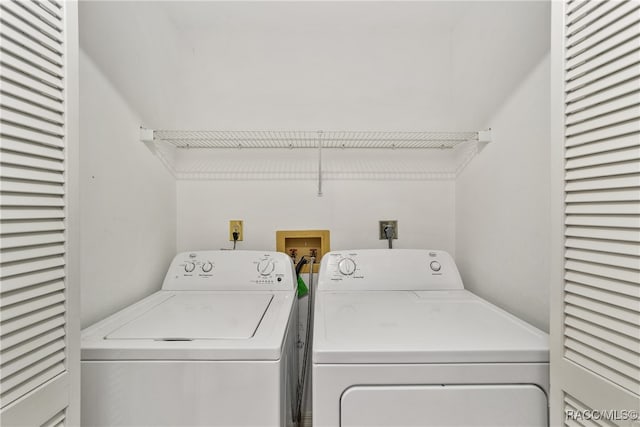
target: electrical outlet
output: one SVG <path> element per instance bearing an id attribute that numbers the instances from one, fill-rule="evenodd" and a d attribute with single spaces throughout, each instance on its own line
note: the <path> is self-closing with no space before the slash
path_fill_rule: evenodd
<path id="1" fill-rule="evenodd" d="M 229 223 L 229 241 L 233 241 L 233 233 L 237 231 L 239 235 L 237 240 L 239 241 L 243 241 L 243 221 L 241 220 L 230 220 Z"/>
<path id="2" fill-rule="evenodd" d="M 396 220 L 380 220 L 379 223 L 379 240 L 387 240 L 387 238 L 384 231 L 386 226 L 390 225 L 393 229 L 393 239 L 398 239 L 398 221 Z"/>

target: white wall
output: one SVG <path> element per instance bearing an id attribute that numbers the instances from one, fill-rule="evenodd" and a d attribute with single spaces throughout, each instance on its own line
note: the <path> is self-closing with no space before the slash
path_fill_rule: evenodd
<path id="1" fill-rule="evenodd" d="M 232 219 L 244 219 L 244 241 L 237 244 L 240 249 L 275 249 L 275 230 L 308 229 L 328 229 L 331 233 L 331 250 L 352 248 L 385 248 L 387 243 L 378 239 L 378 220 L 398 219 L 399 240 L 394 241 L 394 248 L 441 248 L 454 253 L 454 181 L 363 181 L 359 180 L 325 181 L 323 188 L 323 197 L 317 197 L 315 181 L 295 181 L 263 180 L 259 181 L 177 181 L 177 250 L 212 249 L 231 246 L 228 240 L 228 221 Z"/>
<path id="2" fill-rule="evenodd" d="M 85 327 L 159 288 L 164 274 L 175 251 L 176 216 L 175 181 L 160 163 L 139 140 L 140 119 L 86 54 L 81 50 L 80 59 L 80 241 L 81 324 Z"/>
<path id="3" fill-rule="evenodd" d="M 547 55 L 533 70 L 495 114 L 488 124 L 493 130 L 493 139 L 468 166 L 458 179 L 456 185 L 456 257 L 466 287 L 543 330 L 549 330 L 549 289 L 550 273 L 549 256 L 551 232 L 550 213 L 549 78 L 549 59 Z"/>

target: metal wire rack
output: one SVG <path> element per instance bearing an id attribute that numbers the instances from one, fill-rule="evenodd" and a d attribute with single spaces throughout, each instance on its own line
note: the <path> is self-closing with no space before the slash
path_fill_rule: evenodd
<path id="1" fill-rule="evenodd" d="M 145 141 L 163 141 L 173 145 L 178 148 L 295 148 L 352 148 L 375 149 L 415 149 L 430 148 L 449 149 L 468 141 L 477 141 L 481 139 L 483 131 L 447 132 L 403 131 L 297 131 L 293 130 L 283 131 L 227 131 L 211 130 L 199 131 L 167 130 L 154 130 L 142 129 L 146 134 Z"/>
<path id="2" fill-rule="evenodd" d="M 155 153 L 177 179 L 316 179 L 318 195 L 322 195 L 322 185 L 324 179 L 388 179 L 431 180 L 454 179 L 478 152 L 478 142 L 489 142 L 491 138 L 490 130 L 457 132 L 409 131 L 306 131 L 286 130 L 282 131 L 156 130 L 141 128 L 140 140 L 152 144 Z M 412 154 L 408 155 L 411 162 L 393 160 L 388 156 L 363 162 L 361 153 L 350 150 L 341 154 L 340 160 L 336 160 L 335 156 L 323 155 L 324 149 L 419 149 L 455 149 L 454 152 L 460 154 L 452 164 L 450 156 L 444 164 L 424 164 Z M 295 151 L 280 152 L 277 159 L 265 157 L 261 149 L 315 149 L 316 155 L 291 158 Z M 231 151 L 253 148 L 240 158 Z M 206 149 L 220 149 L 215 155 Z M 323 157 L 328 157 L 329 164 L 323 164 Z M 443 156 L 447 151 L 437 150 Z M 297 151 L 301 155 L 309 151 Z"/>

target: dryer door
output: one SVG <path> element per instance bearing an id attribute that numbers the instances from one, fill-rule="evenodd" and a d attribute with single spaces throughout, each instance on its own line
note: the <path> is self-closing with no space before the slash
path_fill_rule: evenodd
<path id="1" fill-rule="evenodd" d="M 547 401 L 545 393 L 539 388 L 533 385 L 498 385 L 435 385 L 413 386 L 355 386 L 348 389 L 341 397 L 341 427 L 351 427 L 394 426 L 399 427 L 432 426 L 503 426 L 507 427 L 524 426 L 548 426 Z"/>

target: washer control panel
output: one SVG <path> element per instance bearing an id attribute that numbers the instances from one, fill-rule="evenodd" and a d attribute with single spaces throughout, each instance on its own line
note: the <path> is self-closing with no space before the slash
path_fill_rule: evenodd
<path id="1" fill-rule="evenodd" d="M 165 278 L 163 285 L 163 290 L 282 290 L 295 289 L 296 285 L 292 261 L 286 254 L 276 252 L 260 251 L 239 251 L 196 251 L 179 253 L 173 260 Z"/>
<path id="2" fill-rule="evenodd" d="M 361 250 L 339 251 L 330 252 L 323 257 L 320 270 L 318 286 L 320 290 L 440 290 L 463 289 L 463 285 L 457 268 L 452 258 L 447 252 L 438 250 L 382 249 L 380 250 Z"/>

